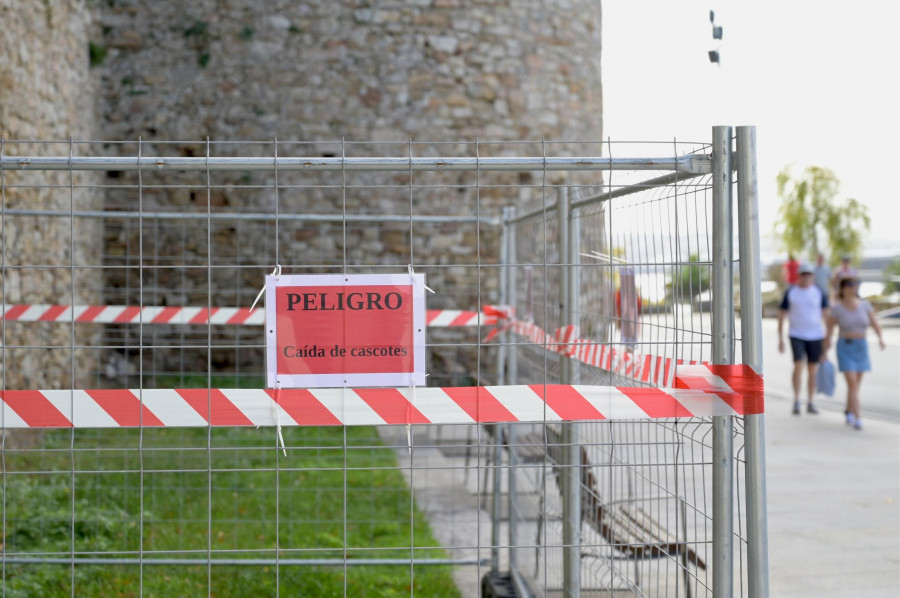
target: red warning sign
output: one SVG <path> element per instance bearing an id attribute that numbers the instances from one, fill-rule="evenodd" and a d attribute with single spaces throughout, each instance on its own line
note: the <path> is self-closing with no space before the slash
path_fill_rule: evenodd
<path id="1" fill-rule="evenodd" d="M 366 386 L 396 386 L 425 385 L 425 320 L 424 274 L 400 274 L 396 275 L 271 275 L 266 277 L 267 384 L 271 388 Z"/>

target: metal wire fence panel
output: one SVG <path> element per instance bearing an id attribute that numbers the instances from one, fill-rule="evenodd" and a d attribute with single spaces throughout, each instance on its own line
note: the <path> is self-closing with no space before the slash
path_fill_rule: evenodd
<path id="1" fill-rule="evenodd" d="M 508 369 L 516 374 L 514 380 L 534 384 L 577 383 L 640 387 L 668 386 L 681 364 L 712 362 L 711 288 L 713 191 L 710 176 L 648 178 L 644 172 L 610 171 L 603 185 L 554 191 L 557 197 L 525 214 L 507 220 L 513 228 L 511 300 L 517 318 L 527 323 L 511 328 Z M 580 590 L 643 596 L 712 595 L 713 531 L 713 451 L 711 419 L 620 421 L 577 424 L 579 462 L 567 458 L 566 426 L 512 426 L 509 435 L 510 485 L 510 514 L 520 531 L 511 537 L 513 569 L 524 587 L 542 596 L 571 592 L 570 570 L 564 560 L 567 488 L 564 472 L 577 467 L 580 481 Z M 736 537 L 738 571 L 745 571 L 746 541 L 738 513 Z M 569 191 L 568 232 L 560 233 L 565 216 L 557 209 Z M 708 145 L 676 146 L 676 153 L 709 152 Z M 549 341 L 545 346 L 534 342 L 536 328 Z M 743 451 L 741 428 L 735 432 L 736 451 Z M 745 592 L 746 578 L 736 585 Z"/>
<path id="2" fill-rule="evenodd" d="M 582 248 L 581 323 L 589 338 L 601 337 L 621 350 L 690 362 L 706 362 L 710 360 L 709 346 L 711 333 L 709 285 L 711 256 L 709 220 L 710 185 L 708 177 L 700 177 L 680 183 L 644 189 L 639 186 L 631 193 L 583 210 L 579 224 L 584 230 L 601 230 L 606 247 L 587 244 Z"/>
<path id="3" fill-rule="evenodd" d="M 615 592 L 638 596 L 711 595 L 711 485 L 706 480 L 712 457 L 710 421 L 661 420 L 650 422 L 613 421 L 600 424 L 581 424 L 582 488 L 581 588 L 583 592 Z M 561 429 L 518 428 L 509 451 L 516 451 L 517 497 L 511 506 L 519 523 L 519 542 L 512 558 L 520 573 L 538 593 L 551 595 L 563 587 L 561 550 L 563 511 L 561 480 Z"/>
<path id="4" fill-rule="evenodd" d="M 711 370 L 675 378 L 684 367 L 710 362 L 711 181 L 708 144 L 515 143 L 179 142 L 56 143 L 3 141 L 0 156 L 2 259 L 2 384 L 0 404 L 2 488 L 2 586 L 4 595 L 160 595 L 470 596 L 504 571 L 519 590 L 541 595 L 709 596 L 717 547 L 712 540 L 712 418 L 693 414 L 744 414 L 725 374 Z M 427 287 L 427 389 L 295 389 L 288 397 L 265 389 L 266 337 L 260 310 L 250 311 L 268 273 L 279 269 L 286 274 L 425 274 Z M 744 572 L 746 526 L 737 510 L 737 567 Z M 743 463 L 743 423 L 737 417 L 735 462 Z"/>

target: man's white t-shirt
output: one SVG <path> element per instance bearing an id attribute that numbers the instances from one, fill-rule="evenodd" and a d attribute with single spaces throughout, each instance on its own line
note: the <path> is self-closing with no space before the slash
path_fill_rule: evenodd
<path id="1" fill-rule="evenodd" d="M 781 309 L 788 311 L 789 325 L 789 337 L 810 341 L 821 340 L 825 339 L 825 330 L 822 316 L 824 309 L 828 307 L 827 297 L 816 284 L 805 288 L 795 285 L 788 288 L 781 303 Z"/>

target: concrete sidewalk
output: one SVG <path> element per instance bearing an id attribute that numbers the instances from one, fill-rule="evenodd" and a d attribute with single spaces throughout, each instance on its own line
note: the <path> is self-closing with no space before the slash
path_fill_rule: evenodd
<path id="1" fill-rule="evenodd" d="M 790 360 L 778 353 L 774 321 L 764 320 L 770 591 L 771 598 L 839 597 L 896 598 L 900 595 L 900 417 L 900 327 L 884 327 L 888 350 L 873 352 L 873 372 L 864 383 L 863 416 L 865 430 L 857 431 L 844 424 L 843 412 L 845 387 L 840 377 L 835 398 L 816 397 L 822 414 L 791 416 Z M 453 550 L 453 558 L 487 558 L 491 550 L 479 547 L 490 546 L 490 518 L 485 504 L 479 505 L 476 493 L 480 472 L 472 462 L 468 483 L 464 483 L 464 438 L 449 438 L 452 427 L 446 428 L 443 443 L 449 447 L 416 449 L 412 456 L 421 469 L 413 482 L 419 504 L 428 514 L 435 531 L 446 546 L 469 546 L 468 550 Z M 486 567 L 469 566 L 456 568 L 456 581 L 464 596 L 477 595 L 479 578 L 488 571 Z M 401 463 L 409 459 L 404 429 L 393 429 Z"/>
<path id="2" fill-rule="evenodd" d="M 776 390 L 766 392 L 766 419 L 770 589 L 771 598 L 824 597 L 897 598 L 900 594 L 900 423 L 872 418 L 865 419 L 863 432 L 845 425 L 840 408 L 844 398 L 820 399 L 823 408 L 820 415 L 790 415 L 792 399 Z M 464 484 L 464 438 L 451 438 L 449 426 L 442 441 L 417 433 L 416 444 L 424 443 L 409 455 L 404 428 L 382 428 L 382 435 L 389 445 L 396 447 L 400 464 L 407 463 L 412 456 L 417 473 L 411 481 L 418 505 L 427 513 L 436 535 L 446 547 L 467 547 L 450 551 L 451 558 L 482 559 L 490 557 L 490 519 L 487 503 L 479 504 L 476 493 L 482 471 L 471 463 L 468 482 Z M 484 565 L 457 567 L 454 575 L 463 596 L 477 596 L 480 579 L 489 569 Z M 501 571 L 507 567 L 505 549 L 501 558 Z M 504 521 L 503 541 L 507 534 Z"/>
<path id="3" fill-rule="evenodd" d="M 769 534 L 770 596 L 775 597 L 874 597 L 897 598 L 900 594 L 900 427 L 897 423 L 868 418 L 861 433 L 845 425 L 842 413 L 843 397 L 819 398 L 819 403 L 834 403 L 838 409 L 822 409 L 820 415 L 791 416 L 791 397 L 767 391 L 766 418 Z"/>
<path id="4" fill-rule="evenodd" d="M 864 380 L 862 401 L 863 431 L 856 431 L 844 424 L 846 386 L 840 373 L 834 398 L 816 395 L 821 414 L 792 416 L 791 364 L 789 354 L 778 354 L 775 319 L 763 319 L 763 334 L 766 404 L 770 574 L 771 597 L 853 596 L 897 598 L 900 594 L 900 416 L 900 328 L 895 321 L 882 321 L 887 350 L 877 350 L 873 333 L 868 334 L 873 368 Z"/>

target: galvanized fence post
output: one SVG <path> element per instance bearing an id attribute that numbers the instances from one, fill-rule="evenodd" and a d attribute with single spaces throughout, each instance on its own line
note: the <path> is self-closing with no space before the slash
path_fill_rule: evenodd
<path id="1" fill-rule="evenodd" d="M 518 519 L 516 469 L 518 465 L 516 453 L 513 448 L 517 443 L 515 426 L 511 424 L 506 424 L 508 446 L 509 446 L 508 456 L 508 559 L 511 578 L 516 587 L 524 587 L 521 577 L 518 570 L 516 550 L 518 546 Z"/>
<path id="2" fill-rule="evenodd" d="M 504 424 L 495 424 L 497 432 L 493 449 L 493 458 L 491 516 L 491 554 L 490 565 L 492 573 L 498 573 L 500 562 L 501 525 L 501 500 L 502 478 L 501 478 L 503 451 L 501 439 L 503 435 Z M 501 235 L 499 253 L 500 268 L 498 272 L 499 276 L 499 301 L 502 306 L 508 303 L 509 291 L 508 283 L 509 255 L 510 250 L 508 237 L 511 226 L 507 221 L 509 208 L 505 206 L 502 210 Z M 506 371 L 508 333 L 504 333 L 498 348 L 497 359 L 497 384 L 501 386 L 507 384 Z"/>
<path id="3" fill-rule="evenodd" d="M 732 228 L 732 168 L 731 127 L 717 125 L 713 130 L 712 162 L 713 178 L 712 250 L 711 295 L 712 325 L 712 364 L 734 364 L 733 329 L 734 305 L 733 299 Z M 713 418 L 713 592 L 717 598 L 727 598 L 733 595 L 733 513 L 734 509 L 733 420 L 732 416 L 718 416 Z"/>
<path id="4" fill-rule="evenodd" d="M 509 234 L 511 226 L 507 221 L 510 208 L 505 206 L 501 211 L 501 232 L 499 254 L 499 302 L 501 306 L 509 304 L 509 278 L 508 271 L 510 267 L 510 259 Z M 507 383 L 506 371 L 507 359 L 507 335 L 505 332 L 498 347 L 497 358 L 497 384 L 501 386 Z"/>
<path id="5" fill-rule="evenodd" d="M 563 424 L 563 452 L 565 461 L 562 465 L 563 485 L 563 595 L 575 598 L 580 596 L 581 577 L 580 572 L 581 551 L 580 542 L 581 506 L 580 447 L 576 422 Z M 574 325 L 573 292 L 574 273 L 572 263 L 573 243 L 571 231 L 571 219 L 569 189 L 560 188 L 557 213 L 559 232 L 558 238 L 560 262 L 559 297 L 561 322 L 562 326 Z M 573 359 L 564 356 L 561 360 L 560 384 L 572 384 Z"/>
<path id="6" fill-rule="evenodd" d="M 508 248 L 507 253 L 510 266 L 506 269 L 507 306 L 503 306 L 516 314 L 517 306 L 517 269 L 518 265 L 516 247 L 516 208 L 511 206 L 506 209 L 506 216 L 504 222 L 504 227 L 507 231 L 506 241 Z M 507 353 L 507 381 L 511 384 L 517 384 L 518 375 L 516 347 L 512 343 L 514 338 L 511 333 L 506 332 L 506 340 L 509 345 Z"/>
<path id="7" fill-rule="evenodd" d="M 570 270 L 569 283 L 570 289 L 569 293 L 570 301 L 570 316 L 566 321 L 575 326 L 579 336 L 581 335 L 580 326 L 581 302 L 581 268 L 580 251 L 581 245 L 580 208 L 574 207 L 570 199 L 570 214 L 568 260 Z M 576 359 L 571 359 L 570 384 L 579 384 L 581 380 L 581 362 Z"/>
<path id="8" fill-rule="evenodd" d="M 516 501 L 517 495 L 516 472 L 517 463 L 515 451 L 511 448 L 516 444 L 515 426 L 503 423 L 509 448 L 507 476 L 508 486 L 507 507 L 508 517 L 508 560 L 511 579 L 518 591 L 526 587 L 517 569 L 516 548 L 518 544 L 518 516 Z M 515 207 L 510 206 L 504 209 L 503 223 L 507 247 L 508 265 L 503 274 L 506 278 L 507 304 L 502 308 L 510 310 L 510 318 L 517 308 L 516 276 L 517 260 L 516 240 Z M 502 342 L 508 343 L 506 370 L 508 384 L 517 384 L 517 351 L 512 334 L 508 331 L 502 336 Z"/>
<path id="9" fill-rule="evenodd" d="M 759 374 L 763 374 L 761 283 L 758 200 L 756 128 L 751 126 L 736 127 L 737 138 L 738 224 L 740 260 L 740 292 L 742 360 Z M 750 598 L 767 598 L 769 594 L 768 561 L 767 506 L 765 444 L 765 425 L 763 413 L 744 416 L 745 446 L 745 477 L 747 508 L 748 559 L 748 590 Z"/>
<path id="10" fill-rule="evenodd" d="M 566 326 L 570 324 L 571 289 L 569 284 L 571 272 L 569 263 L 570 223 L 569 195 L 567 188 L 560 188 L 558 194 L 556 215 L 558 222 L 558 236 L 557 240 L 559 260 L 558 299 L 560 326 Z M 560 359 L 560 383 L 569 384 L 572 365 L 571 360 L 567 359 Z"/>

